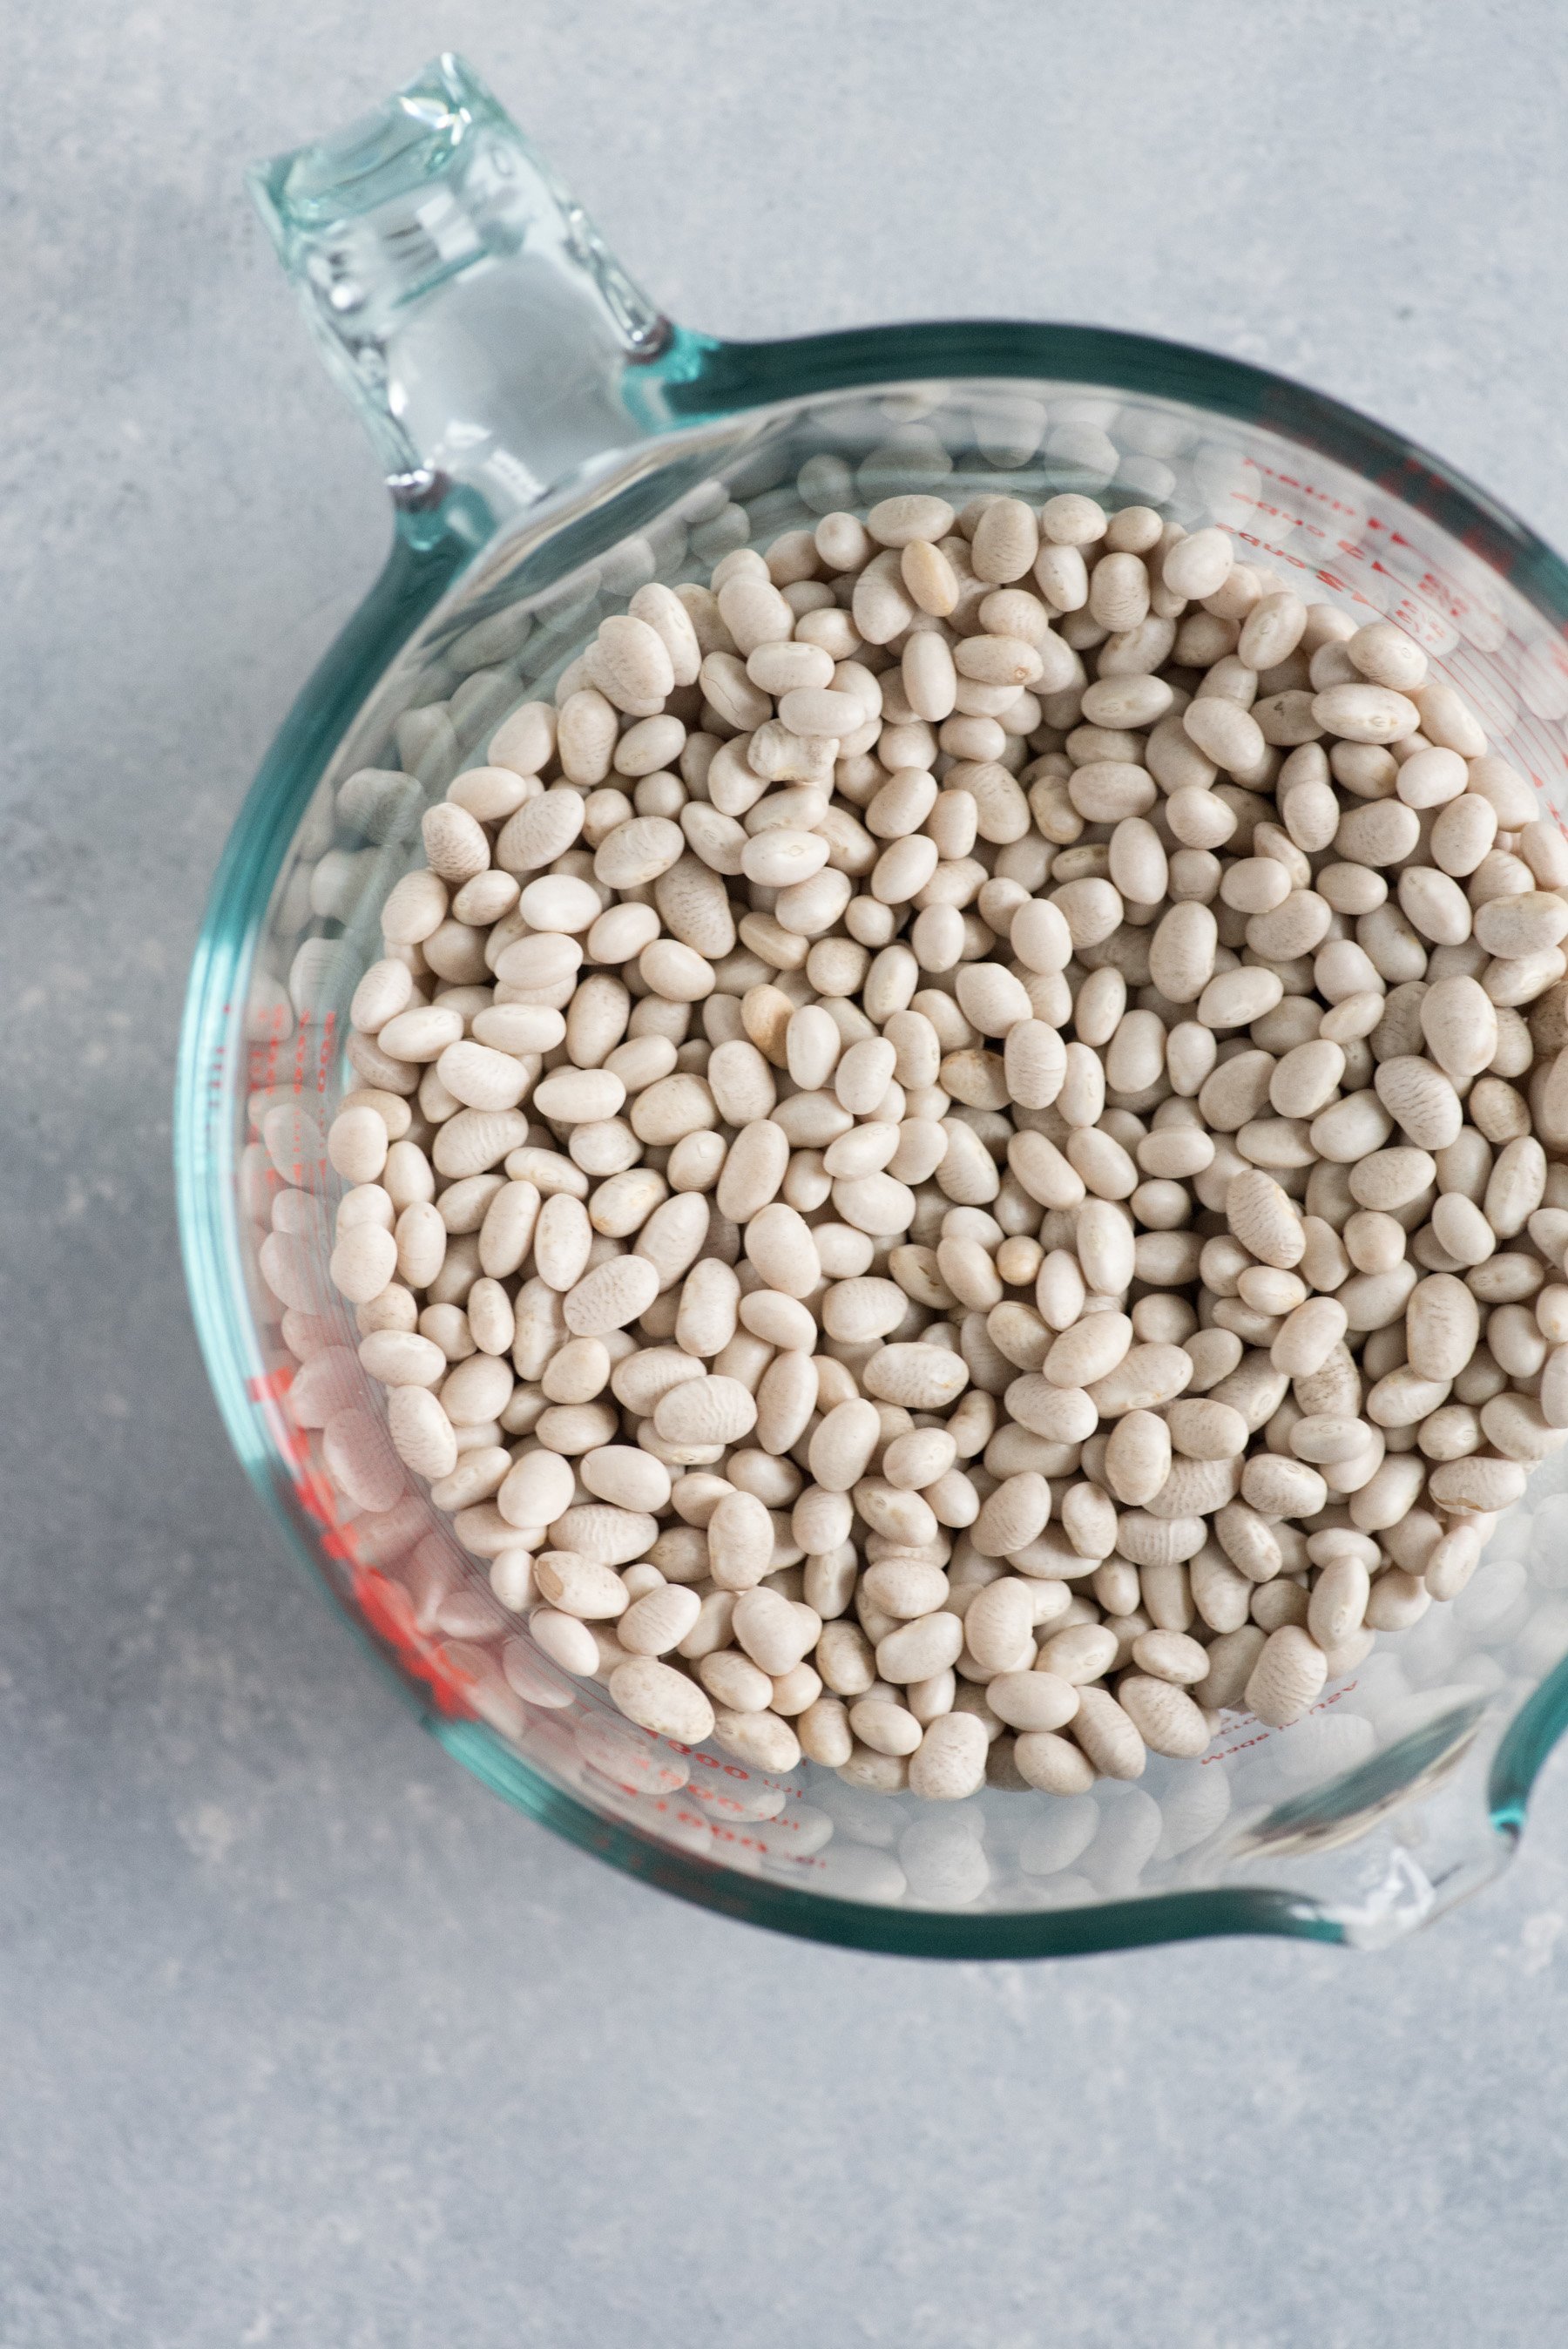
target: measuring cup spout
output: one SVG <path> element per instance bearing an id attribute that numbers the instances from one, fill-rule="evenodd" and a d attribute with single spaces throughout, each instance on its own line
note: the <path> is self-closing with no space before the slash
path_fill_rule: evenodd
<path id="1" fill-rule="evenodd" d="M 608 252 L 592 223 L 471 68 L 453 55 L 442 55 L 380 107 L 340 133 L 254 167 L 250 186 L 330 369 L 368 429 L 397 504 L 413 513 L 440 507 L 457 492 L 480 502 L 492 524 L 516 513 L 593 460 L 639 439 L 637 380 L 668 347 L 673 329 Z"/>

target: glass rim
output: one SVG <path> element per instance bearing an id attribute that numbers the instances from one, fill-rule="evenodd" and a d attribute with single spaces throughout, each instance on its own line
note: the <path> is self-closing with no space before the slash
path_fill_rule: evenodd
<path id="1" fill-rule="evenodd" d="M 243 1001 L 257 936 L 279 869 L 308 799 L 376 684 L 492 538 L 463 492 L 432 506 L 397 509 L 393 543 L 381 574 L 303 688 L 242 803 L 211 886 L 185 997 L 174 1101 L 173 1153 L 181 1249 L 198 1340 L 226 1431 L 243 1468 L 286 1536 L 291 1552 L 445 1749 L 515 1808 L 625 1873 L 712 1910 L 789 1934 L 865 1951 L 968 1960 L 1062 1956 L 1225 1935 L 1269 1935 L 1346 1944 L 1342 1922 L 1311 1895 L 1233 1885 L 1140 1896 L 1087 1907 L 1002 1911 L 883 1908 L 695 1858 L 572 1794 L 530 1766 L 480 1720 L 447 1718 L 425 1701 L 323 1572 L 321 1548 L 249 1389 L 260 1363 L 249 1321 L 235 1204 L 232 1088 L 243 1040 Z M 1115 328 L 981 319 L 877 326 L 775 341 L 727 343 L 676 327 L 658 357 L 628 372 L 627 398 L 644 429 L 627 457 L 747 414 L 861 390 L 941 381 L 1067 382 L 1167 400 L 1279 433 L 1424 514 L 1511 585 L 1558 633 L 1568 634 L 1568 566 L 1534 531 L 1452 466 L 1332 396 L 1202 347 Z M 1547 1675 L 1506 1726 L 1491 1766 L 1486 1799 L 1492 1830 L 1508 1845 L 1518 1839 L 1535 1778 L 1568 1724 L 1568 1659 Z"/>

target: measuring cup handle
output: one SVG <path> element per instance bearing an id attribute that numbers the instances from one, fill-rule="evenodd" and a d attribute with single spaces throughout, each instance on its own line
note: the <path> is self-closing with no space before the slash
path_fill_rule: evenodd
<path id="1" fill-rule="evenodd" d="M 591 222 L 469 67 L 452 54 L 441 56 L 374 112 L 337 135 L 254 167 L 249 183 L 329 367 L 370 432 L 397 504 L 410 513 L 441 507 L 458 488 L 480 498 L 492 522 L 521 510 L 597 456 L 623 449 L 646 428 L 650 409 L 633 381 L 667 349 L 674 330 L 611 255 Z"/>

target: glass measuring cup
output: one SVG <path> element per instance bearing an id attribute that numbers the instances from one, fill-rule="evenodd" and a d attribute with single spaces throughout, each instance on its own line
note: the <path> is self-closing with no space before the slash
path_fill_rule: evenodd
<path id="1" fill-rule="evenodd" d="M 177 1153 L 187 1270 L 209 1370 L 236 1448 L 295 1544 L 452 1753 L 525 1811 L 665 1889 L 786 1930 L 865 1946 L 968 1956 L 1048 1953 L 1241 1930 L 1377 1943 L 1409 1930 L 1495 1872 L 1518 1835 L 1532 1778 L 1568 1716 L 1568 1592 L 1563 1463 L 1546 1461 L 1463 1597 L 1393 1637 L 1287 1732 L 1231 1715 L 1208 1755 L 1070 1802 L 997 1788 L 954 1807 L 864 1795 L 810 1766 L 781 1779 L 634 1731 L 593 1682 L 569 1682 L 540 1655 L 385 1439 L 379 1394 L 354 1361 L 354 1321 L 325 1275 L 333 1196 L 320 1141 L 341 1090 L 347 1003 L 391 885 L 417 858 L 418 816 L 519 700 L 538 693 L 644 580 L 695 577 L 722 552 L 909 487 L 1012 490 L 1037 502 L 1065 488 L 1157 506 L 1191 528 L 1212 519 L 1314 596 L 1398 620 L 1477 709 L 1498 750 L 1563 807 L 1568 572 L 1525 529 L 1444 468 L 1329 400 L 1215 357 L 1121 334 L 986 322 L 879 329 L 773 345 L 727 345 L 671 326 L 626 279 L 583 216 L 469 70 L 445 57 L 343 138 L 283 158 L 256 175 L 263 209 L 329 364 L 371 431 L 392 491 L 397 528 L 385 574 L 287 719 L 224 853 L 192 974 L 181 1065 Z M 304 1380 L 263 1264 L 281 1192 L 305 1252 L 315 1369 Z M 377 1470 L 352 1498 L 335 1479 L 325 1407 L 357 1413 Z"/>

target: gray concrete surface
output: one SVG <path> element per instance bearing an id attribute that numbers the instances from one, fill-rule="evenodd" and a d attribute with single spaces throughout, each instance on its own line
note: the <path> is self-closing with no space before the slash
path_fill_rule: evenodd
<path id="1" fill-rule="evenodd" d="M 387 523 L 369 456 L 317 368 L 239 186 L 243 161 L 347 119 L 446 43 L 463 47 L 542 140 L 635 271 L 689 323 L 752 334 L 947 311 L 1082 316 L 1202 339 L 1329 387 L 1438 447 L 1565 543 L 1564 27 L 1550 0 L 1467 5 L 934 0 L 379 0 L 376 7 L 80 3 L 9 16 L 0 259 L 5 1109 L 0 1124 L 6 1600 L 0 1620 L 0 2344 L 6 2349 L 382 2349 L 900 2344 L 900 2349 L 1272 2349 L 1548 2344 L 1563 2337 L 1568 1777 L 1554 1764 L 1512 1876 L 1416 1944 L 1377 1960 L 1289 1946 L 1219 1944 L 1043 1967 L 920 1967 L 772 1940 L 643 1891 L 514 1818 L 428 1743 L 287 1566 L 227 1452 L 187 1326 L 170 1206 L 168 1092 L 183 974 L 211 870 L 247 779 L 306 667 L 374 572 Z"/>

